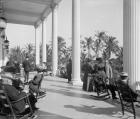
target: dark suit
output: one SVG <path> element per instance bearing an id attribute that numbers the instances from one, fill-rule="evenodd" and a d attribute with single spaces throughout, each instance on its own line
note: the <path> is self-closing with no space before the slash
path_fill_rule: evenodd
<path id="1" fill-rule="evenodd" d="M 23 66 L 25 74 L 25 83 L 27 81 L 28 83 L 29 76 L 30 66 L 30 62 L 27 60 L 26 59 L 23 63 Z"/>
<path id="2" fill-rule="evenodd" d="M 16 101 L 24 97 L 25 95 L 26 97 L 26 93 L 25 92 L 21 92 L 15 88 L 15 87 L 11 85 L 6 84 L 4 85 L 5 89 L 5 90 L 11 102 L 12 101 Z M 21 113 L 25 111 L 26 100 L 22 99 L 24 100 L 21 100 L 13 104 L 13 108 L 16 114 L 17 114 Z M 35 106 L 35 104 L 37 101 L 33 95 L 30 95 L 29 98 L 30 103 L 33 110 L 34 110 Z"/>
<path id="3" fill-rule="evenodd" d="M 128 99 L 131 99 L 131 95 L 134 101 L 137 100 L 138 93 L 137 95 L 130 87 L 127 83 L 125 83 L 120 79 L 117 81 L 118 87 L 120 90 L 123 90 L 123 95 L 122 96 L 124 100 L 125 98 L 128 102 L 129 100 Z M 131 94 L 130 95 L 130 93 L 131 93 Z"/>
<path id="4" fill-rule="evenodd" d="M 72 68 L 72 62 L 70 60 L 66 67 L 67 71 L 67 74 L 68 82 L 72 81 L 71 80 Z"/>
<path id="5" fill-rule="evenodd" d="M 13 86 L 6 84 L 5 86 L 4 84 L 5 90 L 8 96 L 11 101 L 16 101 L 25 96 L 26 96 L 26 93 L 24 92 L 20 92 Z M 25 103 L 26 105 L 25 100 L 21 100 L 21 101 L 15 103 L 13 106 L 15 113 L 19 114 L 19 113 L 23 112 L 25 108 Z"/>

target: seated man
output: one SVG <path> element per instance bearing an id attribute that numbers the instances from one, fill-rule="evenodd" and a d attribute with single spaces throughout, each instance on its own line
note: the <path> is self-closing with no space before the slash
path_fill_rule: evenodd
<path id="1" fill-rule="evenodd" d="M 29 88 L 31 93 L 34 93 L 38 95 L 39 96 L 44 96 L 46 93 L 43 91 L 42 91 L 40 87 L 41 87 L 41 83 L 44 77 L 43 72 L 42 74 L 42 70 L 38 69 L 37 70 L 38 73 L 34 76 L 33 81 L 32 79 L 29 83 Z"/>
<path id="2" fill-rule="evenodd" d="M 21 99 L 21 98 L 26 96 L 26 93 L 22 91 L 22 92 L 15 88 L 12 84 L 13 84 L 12 81 L 12 74 L 11 77 L 9 72 L 7 76 L 5 72 L 4 76 L 5 74 L 5 77 L 2 82 L 4 86 L 4 88 L 6 92 L 8 97 L 9 97 L 10 101 L 16 101 L 20 99 Z M 17 102 L 13 105 L 14 112 L 17 114 L 20 114 L 25 110 L 26 100 L 21 100 Z M 29 99 L 31 106 L 34 112 L 36 109 L 37 109 L 35 105 L 36 101 L 37 102 L 36 98 L 32 95 L 29 95 Z"/>
<path id="3" fill-rule="evenodd" d="M 121 90 L 123 90 L 123 93 L 122 98 L 127 101 L 131 101 L 128 99 L 131 99 L 132 97 L 133 101 L 136 101 L 137 99 L 138 94 L 137 94 L 131 89 L 129 85 L 129 81 L 128 74 L 126 72 L 122 72 L 120 75 L 120 78 L 117 83 L 118 84 L 118 88 Z M 131 96 L 130 94 L 131 92 Z"/>

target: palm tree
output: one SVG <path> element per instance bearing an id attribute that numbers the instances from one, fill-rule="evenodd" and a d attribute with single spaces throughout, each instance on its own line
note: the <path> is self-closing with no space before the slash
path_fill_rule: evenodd
<path id="1" fill-rule="evenodd" d="M 66 44 L 65 39 L 59 36 L 58 39 L 58 63 L 59 65 L 64 64 L 65 57 L 66 53 Z"/>
<path id="2" fill-rule="evenodd" d="M 34 52 L 34 48 L 33 44 L 27 44 L 25 48 L 25 50 L 27 54 L 28 55 L 32 54 Z"/>
<path id="3" fill-rule="evenodd" d="M 47 44 L 46 48 L 47 50 L 47 66 L 48 70 L 51 70 L 52 62 L 52 46 L 51 48 L 52 45 Z"/>
<path id="4" fill-rule="evenodd" d="M 21 57 L 22 57 L 21 62 L 23 62 L 26 58 L 26 51 L 24 50 L 22 50 Z"/>
<path id="5" fill-rule="evenodd" d="M 90 37 L 86 37 L 82 38 L 82 36 L 80 41 L 81 53 L 81 63 L 85 61 L 86 58 L 89 58 L 90 60 L 91 56 L 91 52 L 93 43 L 93 39 L 90 35 Z"/>
<path id="6" fill-rule="evenodd" d="M 107 50 L 104 50 L 102 56 L 104 60 L 108 60 L 110 57 L 108 53 L 108 52 L 105 51 Z"/>
<path id="7" fill-rule="evenodd" d="M 117 58 L 121 65 L 123 65 L 123 47 L 120 47 L 117 53 L 116 54 Z"/>
<path id="8" fill-rule="evenodd" d="M 106 38 L 106 36 L 105 32 L 101 31 L 103 32 L 97 32 L 95 35 L 96 39 L 94 41 L 93 47 L 92 48 L 95 53 L 95 57 L 99 57 L 99 52 L 103 50 L 104 46 L 104 42 Z"/>
<path id="9" fill-rule="evenodd" d="M 20 46 L 15 47 L 10 49 L 9 60 L 10 62 L 17 61 L 20 63 L 22 62 L 22 48 L 21 50 Z"/>
<path id="10" fill-rule="evenodd" d="M 24 61 L 27 55 L 29 57 L 29 61 L 31 65 L 32 71 L 35 67 L 35 49 L 34 45 L 30 43 L 30 44 L 25 45 L 25 48 L 23 52 L 23 59 Z"/>
<path id="11" fill-rule="evenodd" d="M 119 49 L 116 55 L 117 57 L 118 58 L 113 58 L 109 60 L 112 62 L 112 67 L 116 73 L 117 71 L 118 73 L 123 71 L 123 47 L 119 47 Z"/>
<path id="12" fill-rule="evenodd" d="M 85 37 L 86 43 L 85 45 L 87 46 L 88 54 L 87 58 L 88 57 L 89 59 L 91 55 L 90 52 L 91 46 L 92 48 L 93 38 L 91 37 Z"/>
<path id="13" fill-rule="evenodd" d="M 66 44 L 65 39 L 59 36 L 58 37 L 58 51 L 63 51 L 64 47 L 65 49 Z"/>
<path id="14" fill-rule="evenodd" d="M 106 52 L 107 57 L 105 58 L 109 59 L 111 57 L 111 53 L 116 54 L 117 53 L 119 49 L 118 42 L 116 39 L 116 37 L 110 36 L 109 35 L 108 39 L 105 40 L 106 47 L 104 51 L 105 54 Z"/>

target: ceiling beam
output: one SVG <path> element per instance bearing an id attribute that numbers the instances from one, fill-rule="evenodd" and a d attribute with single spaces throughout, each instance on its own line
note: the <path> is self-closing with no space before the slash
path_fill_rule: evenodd
<path id="1" fill-rule="evenodd" d="M 6 22 L 11 23 L 17 24 L 30 25 L 34 25 L 34 23 L 32 22 L 22 20 L 12 19 L 8 19 L 8 21 Z"/>
<path id="2" fill-rule="evenodd" d="M 30 2 L 39 4 L 43 4 L 44 5 L 45 4 L 50 5 L 52 2 L 52 0 L 20 0 L 23 1 Z"/>
<path id="3" fill-rule="evenodd" d="M 51 12 L 51 8 L 50 7 L 46 7 L 45 9 L 38 19 L 34 25 L 35 27 L 39 26 L 43 19 L 45 19 Z"/>
<path id="4" fill-rule="evenodd" d="M 26 2 L 31 3 L 44 5 L 48 5 L 52 3 L 52 0 L 12 0 L 8 1 L 10 0 L 5 0 L 5 2 L 13 2 L 11 1 L 16 2 Z"/>
<path id="5" fill-rule="evenodd" d="M 13 9 L 5 8 L 5 12 L 8 14 L 13 14 L 26 16 L 33 17 L 38 17 L 40 14 L 41 13 L 29 12 L 18 10 Z"/>
<path id="6" fill-rule="evenodd" d="M 63 0 L 56 0 L 58 1 L 52 0 L 51 4 L 45 8 L 45 9 L 41 15 L 40 15 L 39 19 L 35 22 L 34 26 L 37 27 L 41 24 L 42 20 L 43 19 L 44 19 L 50 14 L 52 10 L 51 6 L 54 5 L 54 7 L 60 2 Z M 57 3 L 56 4 L 56 2 L 57 2 Z"/>

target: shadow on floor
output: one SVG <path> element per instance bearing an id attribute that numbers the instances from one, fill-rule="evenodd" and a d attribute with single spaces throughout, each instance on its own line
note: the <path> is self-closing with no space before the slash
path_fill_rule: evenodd
<path id="1" fill-rule="evenodd" d="M 80 106 L 68 105 L 63 106 L 66 108 L 72 108 L 80 112 L 91 113 L 98 114 L 111 115 L 120 111 L 121 110 L 116 107 L 109 107 L 99 108 L 95 106 L 90 106 L 82 105 Z"/>
<path id="2" fill-rule="evenodd" d="M 103 101 L 110 104 L 116 106 L 112 108 L 113 107 L 109 108 L 111 107 L 107 108 L 109 107 L 105 108 L 92 108 L 95 106 L 86 106 L 84 105 L 81 107 L 70 105 L 65 105 L 65 108 L 73 108 L 77 110 L 77 111 L 89 113 L 102 114 L 113 116 L 115 115 L 116 117 L 121 119 L 122 117 L 121 108 L 120 102 L 117 100 L 108 99 L 104 98 L 97 98 L 97 96 L 91 96 L 87 94 L 84 94 L 73 92 L 68 91 L 60 89 L 61 90 L 51 89 L 47 89 L 48 92 L 55 93 L 63 94 L 63 95 L 72 97 L 81 98 L 93 100 Z M 123 119 L 131 119 L 130 117 L 134 116 L 131 114 L 124 114 L 126 115 L 123 115 L 127 117 L 123 117 Z M 139 115 L 138 111 L 136 111 L 137 116 L 140 117 L 140 113 Z M 120 113 L 121 113 L 121 114 L 117 114 Z"/>
<path id="3" fill-rule="evenodd" d="M 37 118 L 35 119 L 73 119 L 71 118 L 70 118 L 56 114 L 51 113 L 39 110 L 36 112 L 35 111 L 35 115 L 37 115 Z M 6 116 L 0 116 L 0 119 L 7 119 Z M 13 118 L 8 118 L 11 119 Z"/>
<path id="4" fill-rule="evenodd" d="M 79 92 L 80 93 L 75 92 L 71 92 L 71 90 L 61 89 L 55 90 L 57 89 L 52 88 L 54 89 L 48 88 L 47 87 L 47 92 L 56 93 L 61 94 L 67 96 L 78 98 L 82 98 L 92 100 L 104 101 L 108 99 L 109 98 L 103 97 L 105 98 L 99 98 L 96 96 L 92 96 L 87 94 L 83 94 Z"/>
<path id="5" fill-rule="evenodd" d="M 121 106 L 119 101 L 113 101 L 112 99 L 98 98 L 96 95 L 96 93 L 94 93 L 95 95 L 93 96 L 92 94 L 92 96 L 88 94 L 82 93 L 82 91 L 83 90 L 77 87 L 70 86 L 69 84 L 62 86 L 64 85 L 59 84 L 57 85 L 52 83 L 48 85 L 52 88 L 47 88 L 47 91 L 51 93 L 56 93 L 67 96 L 78 98 L 82 98 L 91 100 L 95 101 L 93 100 L 103 101 L 110 104 L 115 107 L 106 107 L 102 108 L 102 107 L 88 106 L 84 105 L 78 106 L 69 105 L 65 105 L 64 108 L 71 108 L 75 109 L 75 110 L 80 112 L 91 113 L 99 115 L 101 114 L 108 115 L 112 117 L 117 117 L 119 119 L 133 119 L 133 115 L 129 113 L 126 112 L 126 113 L 123 117 L 121 111 Z M 59 80 L 49 80 L 49 82 L 56 82 L 63 83 L 61 82 L 67 83 L 67 82 Z M 136 113 L 138 117 L 137 119 L 140 119 L 139 112 L 138 110 Z M 80 90 L 81 92 L 76 92 L 76 90 Z M 58 89 L 54 88 L 57 87 Z"/>
<path id="6" fill-rule="evenodd" d="M 71 92 L 67 90 L 68 91 L 64 90 L 58 89 L 60 90 L 52 89 L 47 89 L 47 92 L 56 93 L 63 94 L 63 95 L 77 98 L 82 98 L 89 99 L 93 100 L 93 98 L 90 98 L 90 96 L 86 94 L 77 93 L 75 92 Z M 99 100 L 99 99 L 98 98 L 98 100 Z"/>
<path id="7" fill-rule="evenodd" d="M 67 117 L 56 114 L 51 113 L 39 110 L 40 111 L 38 111 L 35 113 L 39 116 L 35 119 L 73 119 L 68 117 Z"/>
<path id="8" fill-rule="evenodd" d="M 100 115 L 105 115 L 113 117 L 117 117 L 119 119 L 123 119 L 121 118 L 125 119 L 129 119 L 134 117 L 133 116 L 132 114 L 125 114 L 123 117 L 122 113 L 121 113 L 119 108 L 117 107 L 109 107 L 99 108 L 95 106 L 88 106 L 84 105 L 78 106 L 69 105 L 65 105 L 64 108 L 71 108 L 76 110 L 77 111 L 86 113 L 90 113 L 99 115 L 102 114 Z"/>
<path id="9" fill-rule="evenodd" d="M 59 80 L 58 78 L 57 81 L 55 77 L 53 80 L 52 76 L 50 80 L 50 77 L 46 77 L 45 76 L 44 81 L 55 82 L 62 83 L 60 82 L 67 83 L 67 79 Z"/>
<path id="10" fill-rule="evenodd" d="M 63 88 L 75 90 L 82 91 L 82 88 L 72 87 L 66 86 L 56 85 L 53 84 L 49 86 L 54 86 L 59 88 Z M 71 84 L 70 83 L 70 85 L 71 85 Z"/>

